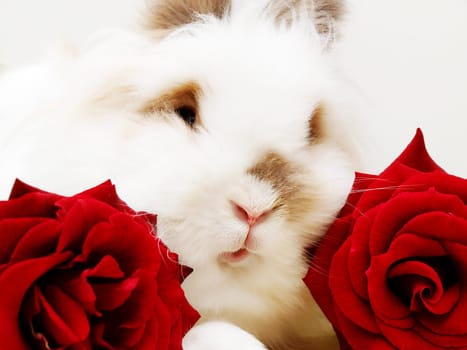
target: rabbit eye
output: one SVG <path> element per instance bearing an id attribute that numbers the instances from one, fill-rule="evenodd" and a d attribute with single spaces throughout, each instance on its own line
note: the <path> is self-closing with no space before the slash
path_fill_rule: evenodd
<path id="1" fill-rule="evenodd" d="M 199 103 L 199 99 L 202 94 L 201 87 L 195 82 L 190 82 L 190 81 L 183 84 L 177 85 L 170 89 L 163 92 L 157 97 L 146 102 L 140 110 L 145 115 L 155 115 L 160 114 L 172 117 L 180 117 L 185 123 L 189 127 L 193 129 L 200 123 Z"/>
<path id="2" fill-rule="evenodd" d="M 191 107 L 187 106 L 182 106 L 182 107 L 175 109 L 175 113 L 182 118 L 187 125 L 191 127 L 195 125 L 197 121 L 197 118 L 195 109 Z"/>

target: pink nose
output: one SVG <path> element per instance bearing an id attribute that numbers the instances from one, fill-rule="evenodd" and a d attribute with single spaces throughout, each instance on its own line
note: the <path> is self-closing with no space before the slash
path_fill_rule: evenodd
<path id="1" fill-rule="evenodd" d="M 231 201 L 232 206 L 235 214 L 239 219 L 245 222 L 251 227 L 262 221 L 268 216 L 269 212 L 269 210 L 267 210 L 261 211 L 257 213 L 253 213 L 253 211 L 244 207 L 233 201 Z"/>

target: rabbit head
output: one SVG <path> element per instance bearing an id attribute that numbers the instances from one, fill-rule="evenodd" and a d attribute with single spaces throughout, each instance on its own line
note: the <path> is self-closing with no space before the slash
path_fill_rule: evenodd
<path id="1" fill-rule="evenodd" d="M 332 64 L 329 48 L 335 36 L 334 23 L 342 13 L 338 1 L 233 1 L 157 1 L 148 25 L 163 38 L 158 47 L 174 66 L 171 87 L 148 104 L 146 110 L 157 115 L 166 108 L 171 111 L 186 140 L 170 148 L 169 154 L 174 157 L 168 172 L 172 186 L 164 186 L 164 195 L 154 196 L 154 204 L 148 202 L 148 208 L 158 208 L 160 235 L 170 248 L 180 254 L 183 263 L 195 269 L 185 283 L 191 301 L 200 309 L 218 310 L 257 307 L 261 302 L 235 286 L 239 278 L 254 291 L 270 287 L 271 279 L 275 279 L 287 289 L 297 288 L 307 268 L 305 249 L 318 240 L 343 203 L 353 180 L 355 127 L 351 111 L 345 107 L 346 96 Z"/>

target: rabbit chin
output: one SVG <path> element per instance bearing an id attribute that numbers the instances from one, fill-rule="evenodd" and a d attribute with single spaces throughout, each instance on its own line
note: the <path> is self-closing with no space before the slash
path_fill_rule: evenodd
<path id="1" fill-rule="evenodd" d="M 248 331 L 269 346 L 276 344 L 282 349 L 287 342 L 309 343 L 303 339 L 313 339 L 312 343 L 316 345 L 317 339 L 331 335 L 333 332 L 328 322 L 315 303 L 302 281 L 307 269 L 305 261 L 299 253 L 293 256 L 289 252 L 303 251 L 296 246 L 284 242 L 280 259 L 276 259 L 248 251 L 243 248 L 235 252 L 221 254 L 216 263 L 206 264 L 202 268 L 196 269 L 186 278 L 182 286 L 190 303 L 203 315 L 201 321 L 224 320 L 236 325 Z"/>

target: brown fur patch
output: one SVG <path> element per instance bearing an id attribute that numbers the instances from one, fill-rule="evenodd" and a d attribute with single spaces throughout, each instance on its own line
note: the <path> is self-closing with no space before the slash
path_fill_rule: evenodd
<path id="1" fill-rule="evenodd" d="M 308 131 L 308 140 L 310 144 L 319 143 L 321 139 L 325 137 L 324 124 L 325 110 L 322 104 L 318 104 L 312 113 L 309 120 Z"/>
<path id="2" fill-rule="evenodd" d="M 191 23 L 196 20 L 196 15 L 200 14 L 204 15 L 211 14 L 217 17 L 221 18 L 230 10 L 230 0 L 163 0 L 161 1 L 156 1 L 155 3 L 150 9 L 148 18 L 146 22 L 146 27 L 149 29 L 164 30 L 172 30 L 187 24 Z"/>
<path id="3" fill-rule="evenodd" d="M 264 155 L 254 166 L 248 169 L 247 173 L 254 176 L 258 179 L 264 181 L 269 182 L 278 193 L 278 197 L 272 209 L 275 210 L 282 208 L 286 210 L 287 218 L 291 221 L 299 220 L 309 211 L 313 201 L 311 197 L 307 195 L 304 186 L 297 181 L 298 168 L 275 152 L 269 152 Z"/>
<path id="4" fill-rule="evenodd" d="M 192 110 L 195 114 L 196 120 L 195 124 L 200 124 L 199 99 L 202 94 L 202 88 L 195 82 L 188 82 L 183 84 L 176 86 L 171 89 L 166 91 L 156 98 L 149 101 L 140 109 L 140 112 L 144 114 L 150 114 L 160 112 L 172 113 L 184 108 Z"/>

